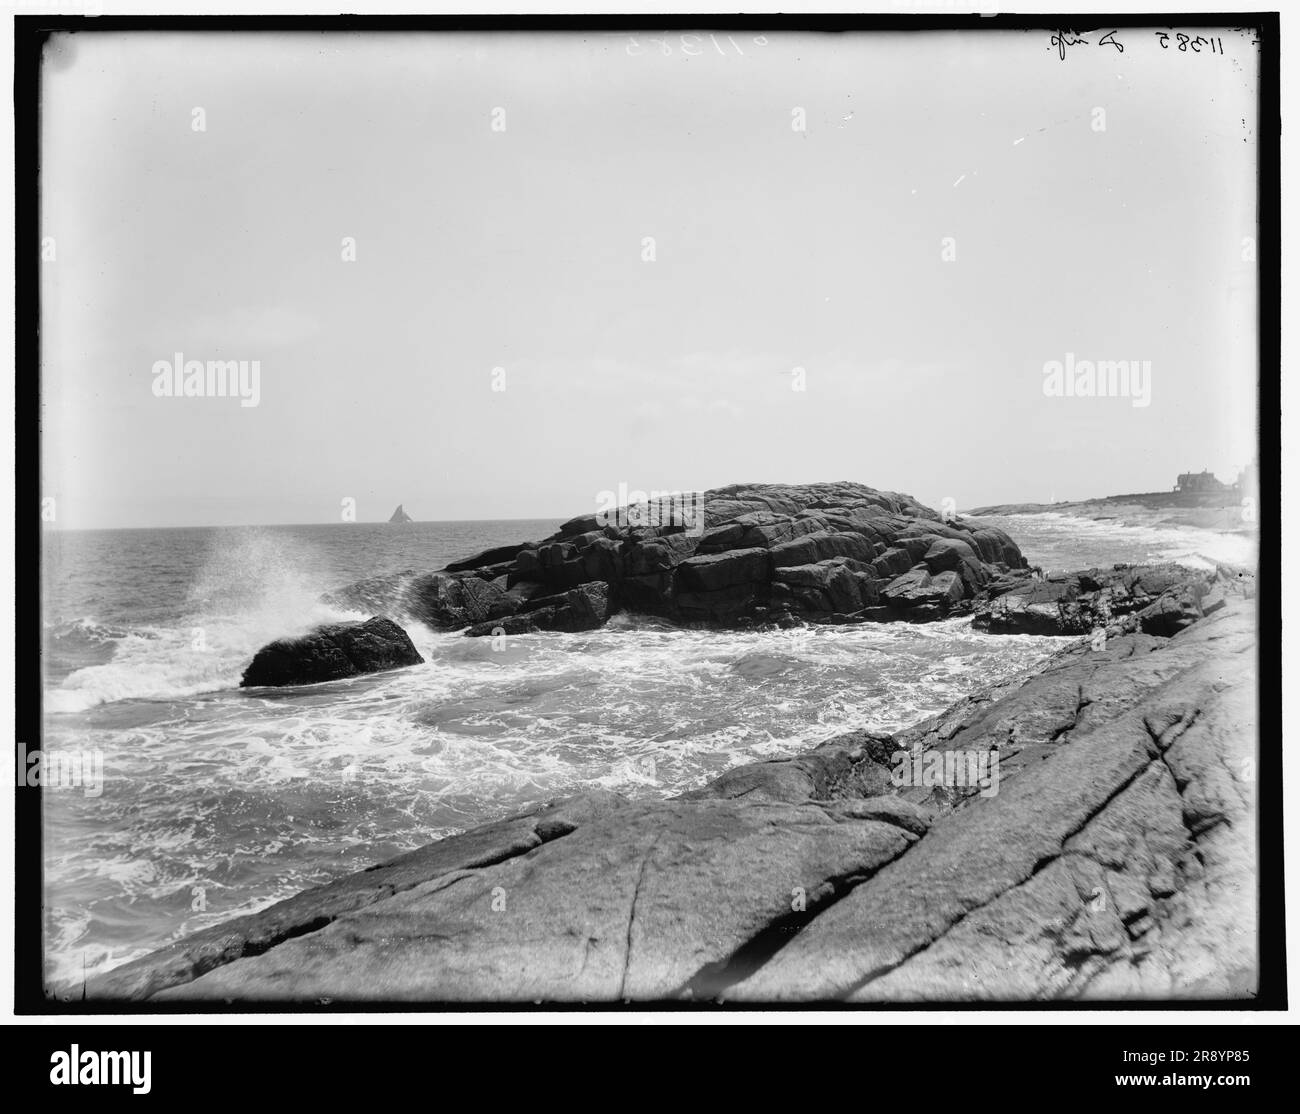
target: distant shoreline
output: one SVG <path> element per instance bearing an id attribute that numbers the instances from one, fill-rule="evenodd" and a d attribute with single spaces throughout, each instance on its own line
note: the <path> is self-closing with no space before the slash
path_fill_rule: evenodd
<path id="1" fill-rule="evenodd" d="M 1190 527 L 1231 534 L 1253 534 L 1257 532 L 1257 523 L 1245 520 L 1241 502 L 1224 503 L 1224 494 L 1211 495 L 1174 492 L 1154 492 L 1112 496 L 1071 502 L 1002 504 L 979 507 L 968 512 L 972 516 L 993 516 L 1047 514 L 1061 514 L 1112 522 L 1125 526 Z"/>

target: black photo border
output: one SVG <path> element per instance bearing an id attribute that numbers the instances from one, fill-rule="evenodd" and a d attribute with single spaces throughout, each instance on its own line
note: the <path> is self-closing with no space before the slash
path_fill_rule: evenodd
<path id="1" fill-rule="evenodd" d="M 19 15 L 14 17 L 15 189 L 15 736 L 12 747 L 42 739 L 40 445 L 40 108 L 39 79 L 43 44 L 53 32 L 338 32 L 568 31 L 572 32 L 741 31 L 749 33 L 877 31 L 1089 31 L 1103 28 L 1216 27 L 1253 29 L 1261 47 L 1258 101 L 1258 411 L 1259 417 L 1258 738 L 1259 993 L 1250 1000 L 1075 1002 L 946 1003 L 859 1007 L 827 1002 L 777 1007 L 783 1010 L 840 1009 L 860 1012 L 1029 1010 L 1074 1013 L 1100 1010 L 1196 1012 L 1280 1010 L 1287 1006 L 1282 811 L 1280 502 L 1280 194 L 1279 17 L 1277 12 L 1157 12 L 1140 14 L 859 15 L 855 14 L 450 15 L 87 16 Z M 60 1002 L 45 996 L 41 788 L 21 786 L 15 777 L 14 1004 L 16 1014 L 35 1016 L 360 1013 L 383 1012 L 482 1012 L 773 1009 L 712 1003 L 469 1004 L 349 1003 L 280 1006 L 249 1003 L 166 1006 L 149 1002 Z"/>

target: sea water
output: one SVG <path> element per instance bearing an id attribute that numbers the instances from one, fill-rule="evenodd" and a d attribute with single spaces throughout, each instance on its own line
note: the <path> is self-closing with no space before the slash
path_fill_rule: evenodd
<path id="1" fill-rule="evenodd" d="M 239 690 L 239 676 L 261 644 L 323 622 L 366 617 L 322 605 L 321 594 L 358 578 L 410 568 L 431 570 L 490 546 L 543 538 L 559 525 L 550 520 L 52 532 L 43 537 L 44 738 L 20 742 L 47 755 L 94 754 L 102 764 L 102 788 L 51 787 L 43 794 L 47 980 L 59 992 L 75 994 L 83 979 L 193 932 L 474 825 L 565 794 L 601 787 L 635 798 L 663 797 L 698 787 L 733 765 L 800 752 L 855 727 L 897 730 L 988 684 L 1034 665 L 1062 644 L 1058 638 L 980 635 L 967 620 L 740 632 L 684 630 L 652 618 L 620 614 L 598 632 L 512 636 L 500 644 L 411 624 L 407 629 L 427 664 L 378 675 L 285 690 Z M 1251 559 L 1243 539 L 1186 530 L 1147 530 L 1039 514 L 986 520 L 1008 530 L 1031 561 L 1050 571 L 1116 561 Z"/>

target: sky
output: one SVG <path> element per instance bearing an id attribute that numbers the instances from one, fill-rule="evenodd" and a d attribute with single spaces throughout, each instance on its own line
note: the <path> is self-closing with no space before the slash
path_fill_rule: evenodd
<path id="1" fill-rule="evenodd" d="M 42 76 L 42 477 L 62 528 L 331 522 L 388 518 L 399 501 L 416 520 L 568 517 L 591 511 L 601 490 L 690 491 L 736 483 L 852 480 L 958 508 L 1171 489 L 1178 473 L 1206 468 L 1229 480 L 1255 455 L 1256 419 L 1256 49 L 1246 34 L 1213 32 L 1224 50 L 1180 51 L 1150 30 L 1121 30 L 1122 54 L 1093 33 L 1061 54 L 1047 32 L 523 34 L 81 33 L 50 40 Z M 1066 361 L 1149 360 L 1149 396 L 1089 397 L 1051 395 L 1045 367 Z M 160 396 L 156 364 L 195 361 L 258 361 L 258 398 Z"/>

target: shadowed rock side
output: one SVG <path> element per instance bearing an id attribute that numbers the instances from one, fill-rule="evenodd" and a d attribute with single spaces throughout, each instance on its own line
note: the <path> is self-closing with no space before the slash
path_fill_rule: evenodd
<path id="1" fill-rule="evenodd" d="M 609 793 L 590 794 L 456 836 L 180 942 L 94 981 L 87 997 L 169 1001 L 232 1000 L 589 1001 L 717 999 L 742 1002 L 1240 998 L 1255 991 L 1254 612 L 1234 578 L 1225 603 L 1169 636 L 1139 630 L 1072 642 L 1035 673 L 981 693 L 895 736 L 858 730 L 797 756 L 732 769 L 701 790 L 667 801 L 629 803 Z M 915 747 L 927 754 L 998 750 L 998 792 L 895 785 L 890 767 Z"/>
<path id="2" fill-rule="evenodd" d="M 302 637 L 277 640 L 259 650 L 241 678 L 240 687 L 300 685 L 332 680 L 422 663 L 423 659 L 403 629 L 388 618 L 377 616 L 366 621 L 322 626 Z"/>
<path id="3" fill-rule="evenodd" d="M 468 635 L 593 629 L 620 609 L 715 625 L 808 618 L 826 620 L 932 619 L 961 612 L 998 575 L 1027 566 L 1015 543 L 1001 530 L 957 520 L 948 522 L 910 497 L 846 482 L 802 485 L 734 485 L 704 493 L 702 522 L 656 526 L 602 525 L 595 514 L 574 518 L 543 540 L 495 548 L 432 572 L 407 572 L 360 581 L 330 595 L 329 602 L 419 621 L 437 629 L 466 629 Z"/>

